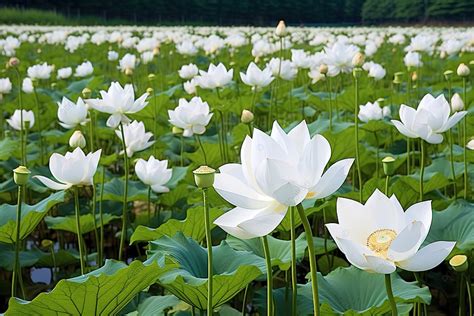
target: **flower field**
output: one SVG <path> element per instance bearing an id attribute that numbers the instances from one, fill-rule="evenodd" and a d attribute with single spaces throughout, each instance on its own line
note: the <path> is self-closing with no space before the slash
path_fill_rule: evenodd
<path id="1" fill-rule="evenodd" d="M 473 315 L 472 292 L 474 233 L 474 129 L 473 106 L 474 28 L 448 27 L 309 28 L 287 27 L 282 20 L 276 28 L 231 27 L 78 27 L 4 26 L 0 32 L 0 171 L 0 311 L 8 315 L 293 315 Z"/>

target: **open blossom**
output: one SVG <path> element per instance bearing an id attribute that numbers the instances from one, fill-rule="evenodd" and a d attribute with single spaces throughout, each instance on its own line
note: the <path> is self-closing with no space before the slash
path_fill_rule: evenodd
<path id="1" fill-rule="evenodd" d="M 432 217 L 431 201 L 426 201 L 412 205 L 405 212 L 394 195 L 389 198 L 376 189 L 364 205 L 352 200 L 344 198 L 337 198 L 337 215 L 339 224 L 325 224 L 339 249 L 345 254 L 348 261 L 360 269 L 375 273 L 389 274 L 395 271 L 396 267 L 413 272 L 430 270 L 440 264 L 449 254 L 454 247 L 455 242 L 440 241 L 429 244 L 420 249 L 427 235 L 431 225 Z"/>
<path id="2" fill-rule="evenodd" d="M 84 126 L 87 121 L 87 116 L 88 112 L 87 107 L 83 100 L 79 97 L 76 104 L 67 98 L 63 97 L 62 101 L 58 103 L 58 109 L 57 114 L 60 122 L 59 124 L 63 127 L 69 129 L 73 128 L 80 124 Z"/>
<path id="3" fill-rule="evenodd" d="M 221 62 L 217 66 L 210 64 L 207 72 L 202 70 L 198 70 L 200 75 L 195 77 L 198 84 L 201 88 L 206 89 L 210 89 L 221 88 L 225 86 L 231 82 L 233 77 L 233 69 L 227 70 L 225 66 Z"/>
<path id="4" fill-rule="evenodd" d="M 140 55 L 141 59 L 141 61 L 143 64 L 147 64 L 153 61 L 154 56 L 155 56 L 153 52 L 151 51 L 145 51 Z"/>
<path id="5" fill-rule="evenodd" d="M 198 67 L 194 64 L 191 63 L 187 65 L 183 65 L 179 71 L 178 71 L 180 78 L 185 79 L 185 80 L 194 78 L 198 73 L 199 71 Z"/>
<path id="6" fill-rule="evenodd" d="M 390 115 L 390 108 L 387 106 L 383 108 L 381 108 L 378 102 L 374 102 L 374 103 L 369 102 L 364 105 L 360 105 L 359 107 L 359 111 L 358 118 L 363 122 L 367 122 L 373 120 L 381 120 L 385 117 L 391 116 Z"/>
<path id="7" fill-rule="evenodd" d="M 144 184 L 149 185 L 154 192 L 160 193 L 169 192 L 169 188 L 165 186 L 167 182 L 171 179 L 172 175 L 172 169 L 167 168 L 168 164 L 168 160 L 161 160 L 155 159 L 152 154 L 147 161 L 139 158 L 135 166 L 135 171 L 138 177 Z"/>
<path id="8" fill-rule="evenodd" d="M 200 97 L 194 97 L 189 101 L 183 98 L 180 99 L 178 106 L 173 110 L 168 110 L 169 118 L 169 122 L 175 126 L 183 129 L 183 137 L 191 137 L 195 134 L 200 135 L 204 133 L 212 117 L 213 113 L 209 113 L 209 106 L 207 102 L 203 102 Z"/>
<path id="9" fill-rule="evenodd" d="M 197 86 L 196 79 L 194 78 L 192 79 L 187 81 L 183 83 L 183 87 L 186 92 L 186 93 L 191 94 L 196 94 L 197 90 Z"/>
<path id="10" fill-rule="evenodd" d="M 189 40 L 185 40 L 180 43 L 176 45 L 176 49 L 179 54 L 184 55 L 193 56 L 191 55 L 196 55 L 198 51 L 197 47 Z"/>
<path id="11" fill-rule="evenodd" d="M 272 58 L 267 65 L 267 66 L 275 77 L 279 77 L 284 80 L 289 81 L 293 80 L 296 76 L 298 72 L 298 68 L 289 60 L 282 60 L 281 63 L 281 67 L 280 64 L 280 59 L 278 58 Z"/>
<path id="12" fill-rule="evenodd" d="M 91 75 L 93 72 L 93 67 L 91 62 L 87 61 L 86 61 L 76 67 L 74 76 L 75 75 L 77 77 L 85 77 Z"/>
<path id="13" fill-rule="evenodd" d="M 110 61 L 114 61 L 118 59 L 119 58 L 119 54 L 115 51 L 108 51 L 107 55 L 107 59 Z"/>
<path id="14" fill-rule="evenodd" d="M 312 80 L 312 84 L 314 84 L 322 80 L 325 80 L 326 76 L 319 71 L 319 69 L 316 69 L 312 68 L 308 73 L 308 78 L 309 76 Z"/>
<path id="15" fill-rule="evenodd" d="M 421 55 L 417 52 L 409 52 L 405 55 L 404 60 L 405 66 L 410 68 L 411 67 L 418 68 L 416 67 L 421 67 L 423 64 L 421 59 Z"/>
<path id="16" fill-rule="evenodd" d="M 354 159 L 345 159 L 337 162 L 325 171 L 326 166 L 331 156 L 331 149 L 327 140 L 322 135 L 316 135 L 311 139 L 307 124 L 303 121 L 287 134 L 281 128 L 275 121 L 270 136 L 255 128 L 252 139 L 247 136 L 241 148 L 241 164 L 233 163 L 227 164 L 219 168 L 220 172 L 215 175 L 214 187 L 220 196 L 236 207 L 217 219 L 214 223 L 230 234 L 239 238 L 245 239 L 264 236 L 272 232 L 284 218 L 289 206 L 294 206 L 306 199 L 322 199 L 334 193 L 343 184 Z"/>
<path id="17" fill-rule="evenodd" d="M 368 76 L 373 78 L 376 80 L 380 80 L 384 78 L 386 74 L 386 70 L 379 64 L 374 64 L 370 67 L 369 71 Z"/>
<path id="18" fill-rule="evenodd" d="M 93 179 L 97 169 L 101 153 L 101 150 L 85 155 L 81 148 L 77 147 L 73 152 L 67 152 L 64 156 L 57 153 L 52 154 L 49 161 L 49 166 L 51 173 L 57 182 L 43 176 L 37 176 L 33 177 L 41 181 L 46 186 L 53 190 L 65 190 L 73 186 L 78 186 L 93 185 Z"/>
<path id="19" fill-rule="evenodd" d="M 22 84 L 22 91 L 28 94 L 30 94 L 34 92 L 34 88 L 33 83 L 31 79 L 32 78 L 27 77 L 23 79 Z"/>
<path id="20" fill-rule="evenodd" d="M 421 138 L 429 143 L 438 144 L 443 141 L 442 133 L 447 131 L 460 121 L 467 113 L 466 111 L 457 112 L 450 116 L 451 111 L 450 106 L 443 94 L 435 98 L 430 94 L 426 94 L 422 99 L 416 110 L 406 105 L 402 104 L 399 111 L 400 121 L 396 120 L 391 120 L 400 133 L 411 138 Z"/>
<path id="21" fill-rule="evenodd" d="M 12 84 L 9 78 L 0 78 L 0 95 L 5 94 L 6 94 L 10 93 L 12 88 Z"/>
<path id="22" fill-rule="evenodd" d="M 255 63 L 251 62 L 248 67 L 246 73 L 240 72 L 240 76 L 242 80 L 246 85 L 256 88 L 262 88 L 268 86 L 274 79 L 274 78 L 270 69 L 266 68 L 265 67 L 262 71 Z"/>
<path id="23" fill-rule="evenodd" d="M 8 119 L 7 118 L 7 122 L 13 129 L 17 130 L 21 130 L 21 112 L 22 113 L 23 119 L 23 129 L 25 129 L 27 124 L 28 124 L 28 128 L 30 129 L 34 126 L 35 120 L 34 114 L 33 111 L 22 110 L 22 112 L 19 110 L 15 110 L 13 115 Z"/>
<path id="24" fill-rule="evenodd" d="M 119 62 L 119 69 L 124 72 L 128 69 L 133 70 L 135 69 L 137 61 L 135 56 L 136 55 L 127 53 L 127 54 L 123 56 L 121 60 Z"/>
<path id="25" fill-rule="evenodd" d="M 145 127 L 143 122 L 134 121 L 127 125 L 122 125 L 123 130 L 124 134 L 127 153 L 128 158 L 132 157 L 135 152 L 141 151 L 151 146 L 156 141 L 149 141 L 154 135 L 150 132 L 145 132 Z M 116 135 L 122 140 L 121 132 L 120 130 L 116 130 Z M 123 154 L 123 151 L 120 152 Z"/>
<path id="26" fill-rule="evenodd" d="M 66 68 L 62 68 L 58 69 L 57 74 L 57 78 L 60 79 L 65 79 L 69 78 L 72 74 L 72 68 L 70 67 L 64 67 Z"/>
<path id="27" fill-rule="evenodd" d="M 112 82 L 108 90 L 109 91 L 99 91 L 103 99 L 89 99 L 85 100 L 91 107 L 101 112 L 111 114 L 106 123 L 108 127 L 116 128 L 120 123 L 127 124 L 131 121 L 126 115 L 127 114 L 135 113 L 143 109 L 148 103 L 146 100 L 148 93 L 144 94 L 135 100 L 133 85 L 127 84 L 123 87 L 117 82 Z"/>
<path id="28" fill-rule="evenodd" d="M 326 59 L 325 61 L 328 66 L 328 76 L 332 77 L 336 76 L 340 73 L 348 73 L 352 71 L 353 67 L 352 59 L 356 54 L 359 50 L 355 45 L 350 45 L 341 42 L 337 42 L 330 47 L 325 48 Z"/>
<path id="29" fill-rule="evenodd" d="M 28 76 L 32 79 L 49 79 L 51 75 L 51 73 L 54 69 L 54 66 L 50 65 L 48 65 L 45 61 L 45 63 L 32 66 L 28 67 L 27 72 Z"/>

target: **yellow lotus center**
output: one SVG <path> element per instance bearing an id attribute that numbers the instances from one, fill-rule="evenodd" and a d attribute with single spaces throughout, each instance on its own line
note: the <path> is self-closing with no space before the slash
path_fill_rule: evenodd
<path id="1" fill-rule="evenodd" d="M 313 198 L 316 194 L 316 192 L 308 192 L 305 198 L 305 199 L 309 199 Z"/>
<path id="2" fill-rule="evenodd" d="M 375 252 L 378 255 L 385 258 L 387 255 L 388 250 L 391 244 L 397 235 L 395 231 L 391 229 L 379 229 L 370 234 L 367 239 L 367 244 L 368 248 Z"/>

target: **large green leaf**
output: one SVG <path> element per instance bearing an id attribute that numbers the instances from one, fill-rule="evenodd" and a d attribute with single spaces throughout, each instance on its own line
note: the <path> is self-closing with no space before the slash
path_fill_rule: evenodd
<path id="1" fill-rule="evenodd" d="M 165 311 L 169 308 L 177 305 L 180 301 L 176 296 L 172 295 L 166 295 L 164 296 L 155 296 L 147 298 L 143 302 L 139 304 L 136 315 L 153 315 L 158 316 L 165 315 Z M 128 315 L 133 315 L 133 312 Z"/>
<path id="2" fill-rule="evenodd" d="M 13 154 L 18 147 L 17 142 L 9 138 L 5 138 L 0 141 L 0 160 L 8 160 Z"/>
<path id="3" fill-rule="evenodd" d="M 162 275 L 159 280 L 164 287 L 182 300 L 202 310 L 206 309 L 207 299 L 207 249 L 202 247 L 193 240 L 184 236 L 181 232 L 172 238 L 165 236 L 156 241 L 150 242 L 149 254 L 159 254 L 163 257 L 159 260 L 176 263 L 180 266 Z M 218 246 L 213 246 L 213 306 L 217 307 L 228 301 L 265 271 L 265 264 L 262 258 L 250 252 L 244 251 L 235 251 L 224 241 Z"/>
<path id="4" fill-rule="evenodd" d="M 384 275 L 366 272 L 351 266 L 347 268 L 338 268 L 326 276 L 318 275 L 319 294 L 321 306 L 321 312 L 330 314 L 334 313 L 346 315 L 381 315 L 390 311 L 390 306 L 385 288 Z M 431 296 L 428 287 L 419 288 L 415 282 L 406 282 L 395 273 L 392 276 L 392 289 L 397 303 L 422 302 L 426 304 L 430 304 Z M 308 298 L 312 298 L 311 284 L 309 283 L 300 287 L 299 292 Z"/>
<path id="5" fill-rule="evenodd" d="M 191 238 L 199 242 L 203 240 L 205 236 L 205 231 L 203 211 L 203 206 L 199 207 L 194 207 L 187 210 L 187 215 L 186 219 L 181 221 L 174 219 L 170 219 L 157 228 L 151 228 L 141 225 L 136 228 L 130 239 L 130 243 L 133 243 L 137 241 L 150 241 L 158 239 L 165 235 L 170 237 L 174 236 L 177 232 L 181 232 L 186 236 Z M 211 208 L 209 214 L 211 223 L 217 218 L 225 212 L 217 208 Z M 211 229 L 216 225 L 211 224 Z"/>
<path id="6" fill-rule="evenodd" d="M 155 258 L 150 258 L 147 262 L 133 261 L 128 267 L 125 263 L 112 260 L 107 260 L 104 266 L 99 269 L 82 276 L 61 280 L 51 292 L 40 294 L 31 301 L 27 301 L 16 298 L 10 298 L 9 307 L 4 315 L 111 315 L 115 315 L 138 293 L 155 282 L 158 277 L 174 266 L 160 267 Z"/>
<path id="7" fill-rule="evenodd" d="M 474 247 L 474 204 L 463 200 L 456 200 L 447 208 L 443 211 L 438 212 L 434 211 L 430 230 L 425 242 L 429 243 L 437 241 L 456 241 L 456 248 L 464 252 L 469 253 Z"/>
<path id="8" fill-rule="evenodd" d="M 64 191 L 60 191 L 53 194 L 34 205 L 22 204 L 20 234 L 20 239 L 26 238 L 36 227 L 52 207 L 64 201 L 65 193 Z M 16 240 L 16 219 L 17 205 L 12 205 L 4 204 L 0 206 L 0 242 L 7 243 L 14 243 Z"/>
<path id="9" fill-rule="evenodd" d="M 76 222 L 75 216 L 55 217 L 48 216 L 44 219 L 49 229 L 60 230 L 71 232 L 77 235 Z M 95 225 L 94 224 L 94 218 L 92 214 L 87 214 L 85 215 L 81 215 L 80 218 L 81 233 L 84 234 L 88 233 L 94 230 L 95 226 L 100 227 L 101 224 L 100 219 L 100 215 L 96 214 Z M 103 215 L 103 224 L 106 225 L 111 221 L 120 217 L 112 215 L 105 212 Z"/>

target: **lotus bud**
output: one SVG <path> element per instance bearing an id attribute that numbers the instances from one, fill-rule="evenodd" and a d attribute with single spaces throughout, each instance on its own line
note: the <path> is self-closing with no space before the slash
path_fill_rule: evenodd
<path id="1" fill-rule="evenodd" d="M 172 131 L 173 134 L 178 135 L 182 134 L 183 132 L 183 130 L 182 129 L 175 126 L 173 126 Z"/>
<path id="2" fill-rule="evenodd" d="M 16 57 L 11 57 L 8 62 L 7 64 L 8 66 L 13 68 L 18 66 L 20 62 L 20 60 Z"/>
<path id="3" fill-rule="evenodd" d="M 447 70 L 443 73 L 445 78 L 448 82 L 450 80 L 454 72 L 451 70 Z"/>
<path id="4" fill-rule="evenodd" d="M 412 82 L 416 82 L 418 78 L 417 72 L 415 71 L 414 71 L 411 76 L 411 78 Z"/>
<path id="5" fill-rule="evenodd" d="M 319 72 L 324 75 L 326 75 L 328 71 L 328 67 L 327 64 L 321 64 L 319 67 Z"/>
<path id="6" fill-rule="evenodd" d="M 70 147 L 75 148 L 79 147 L 82 148 L 86 146 L 86 142 L 85 138 L 81 132 L 82 131 L 76 130 L 72 135 L 69 140 L 69 143 Z"/>
<path id="7" fill-rule="evenodd" d="M 457 272 L 463 272 L 467 271 L 468 267 L 468 263 L 467 256 L 465 255 L 454 255 L 449 261 L 449 263 L 453 269 Z"/>
<path id="8" fill-rule="evenodd" d="M 160 52 L 160 48 L 159 47 L 155 47 L 153 50 L 153 55 L 155 55 L 155 56 L 159 54 Z"/>
<path id="9" fill-rule="evenodd" d="M 362 74 L 362 69 L 360 68 L 354 68 L 353 71 L 353 77 L 356 78 L 360 78 L 360 77 Z"/>
<path id="10" fill-rule="evenodd" d="M 200 166 L 199 168 L 193 171 L 195 182 L 197 187 L 203 189 L 209 188 L 213 185 L 215 176 L 215 170 L 207 166 Z"/>
<path id="11" fill-rule="evenodd" d="M 149 86 L 146 90 L 146 91 L 149 95 L 153 95 L 154 93 L 154 89 L 150 87 Z"/>
<path id="12" fill-rule="evenodd" d="M 85 99 L 89 99 L 91 96 L 92 91 L 88 88 L 87 87 L 83 89 L 82 92 L 82 97 Z"/>
<path id="13" fill-rule="evenodd" d="M 452 112 L 458 112 L 464 110 L 464 103 L 461 97 L 458 93 L 456 93 L 452 96 L 451 101 L 451 106 Z"/>
<path id="14" fill-rule="evenodd" d="M 440 53 L 440 57 L 441 59 L 445 59 L 447 56 L 447 55 L 446 51 L 441 51 Z"/>
<path id="15" fill-rule="evenodd" d="M 245 109 L 242 111 L 241 118 L 241 122 L 245 124 L 249 124 L 253 122 L 254 118 L 254 114 L 250 111 Z"/>
<path id="16" fill-rule="evenodd" d="M 52 247 L 53 243 L 54 242 L 48 239 L 45 239 L 41 241 L 41 247 L 47 249 Z"/>
<path id="17" fill-rule="evenodd" d="M 148 79 L 151 83 L 152 82 L 156 79 L 156 75 L 154 74 L 150 74 L 148 75 Z"/>
<path id="18" fill-rule="evenodd" d="M 403 78 L 402 78 L 404 73 L 402 72 L 397 72 L 394 74 L 394 78 L 393 83 L 396 84 L 401 84 L 403 82 Z"/>
<path id="19" fill-rule="evenodd" d="M 474 150 L 474 138 L 470 138 L 472 139 L 466 144 L 466 148 L 470 150 Z"/>
<path id="20" fill-rule="evenodd" d="M 471 60 L 469 63 L 469 65 L 474 65 L 474 60 Z"/>
<path id="21" fill-rule="evenodd" d="M 30 172 L 27 167 L 23 166 L 20 166 L 13 170 L 14 174 L 14 181 L 18 186 L 22 186 L 27 184 L 29 178 Z"/>
<path id="22" fill-rule="evenodd" d="M 277 37 L 282 37 L 286 36 L 287 33 L 286 26 L 285 22 L 282 20 L 280 20 L 275 30 L 275 35 L 279 36 Z"/>
<path id="23" fill-rule="evenodd" d="M 57 87 L 57 83 L 56 82 L 52 82 L 50 86 L 51 86 L 52 89 L 55 89 Z"/>
<path id="24" fill-rule="evenodd" d="M 470 75 L 470 70 L 468 66 L 463 63 L 462 63 L 458 66 L 457 71 L 457 75 L 461 77 L 466 77 Z"/>
<path id="25" fill-rule="evenodd" d="M 390 176 L 394 174 L 395 170 L 394 171 L 394 166 L 395 158 L 392 157 L 392 156 L 388 156 L 382 159 L 384 173 L 386 176 Z"/>
<path id="26" fill-rule="evenodd" d="M 129 68 L 125 69 L 125 75 L 128 76 L 132 76 L 133 74 L 133 69 Z"/>
<path id="27" fill-rule="evenodd" d="M 364 65 L 365 58 L 364 54 L 360 52 L 358 52 L 353 56 L 352 61 L 352 65 L 355 67 L 362 67 L 363 63 Z"/>

